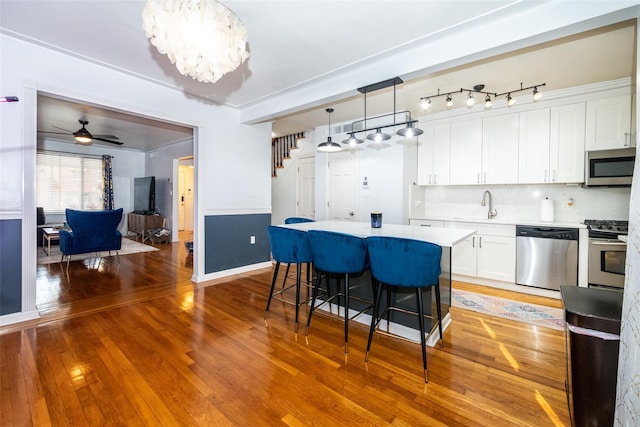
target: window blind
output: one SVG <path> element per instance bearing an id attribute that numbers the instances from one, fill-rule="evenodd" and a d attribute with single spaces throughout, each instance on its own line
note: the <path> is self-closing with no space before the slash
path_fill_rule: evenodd
<path id="1" fill-rule="evenodd" d="M 99 210 L 103 208 L 102 200 L 103 182 L 102 163 L 100 159 L 48 153 L 37 153 L 36 160 L 36 198 L 37 206 L 43 207 L 45 212 L 58 213 L 64 213 L 65 208 L 93 210 Z"/>

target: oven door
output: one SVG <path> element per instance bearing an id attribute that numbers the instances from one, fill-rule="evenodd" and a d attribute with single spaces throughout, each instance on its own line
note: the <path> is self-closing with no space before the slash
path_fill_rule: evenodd
<path id="1" fill-rule="evenodd" d="M 608 239 L 589 238 L 589 271 L 588 280 L 590 286 L 600 286 L 620 288 L 624 288 L 626 255 L 627 244 L 618 240 Z"/>

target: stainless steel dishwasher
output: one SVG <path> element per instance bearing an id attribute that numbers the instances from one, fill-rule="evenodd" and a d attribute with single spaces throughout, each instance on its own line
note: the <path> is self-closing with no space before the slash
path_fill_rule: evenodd
<path id="1" fill-rule="evenodd" d="M 558 290 L 561 285 L 578 285 L 578 229 L 540 226 L 516 225 L 516 284 L 548 289 Z"/>

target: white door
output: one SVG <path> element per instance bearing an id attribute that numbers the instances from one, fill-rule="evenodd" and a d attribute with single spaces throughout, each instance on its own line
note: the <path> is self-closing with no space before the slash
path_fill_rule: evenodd
<path id="1" fill-rule="evenodd" d="M 194 204 L 193 190 L 194 186 L 194 169 L 190 166 L 180 165 L 178 172 L 178 229 L 181 231 L 193 231 Z"/>
<path id="2" fill-rule="evenodd" d="M 297 204 L 297 215 L 303 217 L 313 219 L 315 218 L 315 158 L 300 158 L 298 162 Z"/>
<path id="3" fill-rule="evenodd" d="M 354 221 L 357 219 L 357 201 L 358 165 L 355 153 L 351 152 L 330 154 L 328 166 L 329 189 L 327 214 L 328 219 Z"/>

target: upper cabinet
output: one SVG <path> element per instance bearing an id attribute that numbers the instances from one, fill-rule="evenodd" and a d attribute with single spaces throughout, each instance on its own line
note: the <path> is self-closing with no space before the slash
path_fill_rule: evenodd
<path id="1" fill-rule="evenodd" d="M 578 103 L 550 108 L 550 183 L 577 183 L 584 182 L 584 158 L 585 136 L 585 103 Z"/>
<path id="2" fill-rule="evenodd" d="M 514 113 L 484 118 L 482 125 L 483 130 L 482 145 L 482 184 L 509 184 L 518 182 L 518 157 L 519 123 L 518 114 Z"/>
<path id="3" fill-rule="evenodd" d="M 451 124 L 451 147 L 450 154 L 451 158 L 450 171 L 450 184 L 481 184 L 482 162 L 482 119 L 476 119 L 453 122 Z"/>
<path id="4" fill-rule="evenodd" d="M 424 132 L 419 140 L 418 153 L 418 162 L 417 181 L 418 185 L 446 185 L 450 183 L 450 123 L 421 126 Z"/>
<path id="5" fill-rule="evenodd" d="M 536 110 L 526 111 L 519 114 L 519 142 L 518 183 L 527 184 L 531 184 L 546 183 L 550 182 L 550 111 L 548 107 Z"/>
<path id="6" fill-rule="evenodd" d="M 588 101 L 586 108 L 586 117 L 585 146 L 586 150 L 601 150 L 617 148 L 627 148 L 634 145 L 634 141 L 631 137 L 631 95 L 628 94 L 604 99 Z"/>

